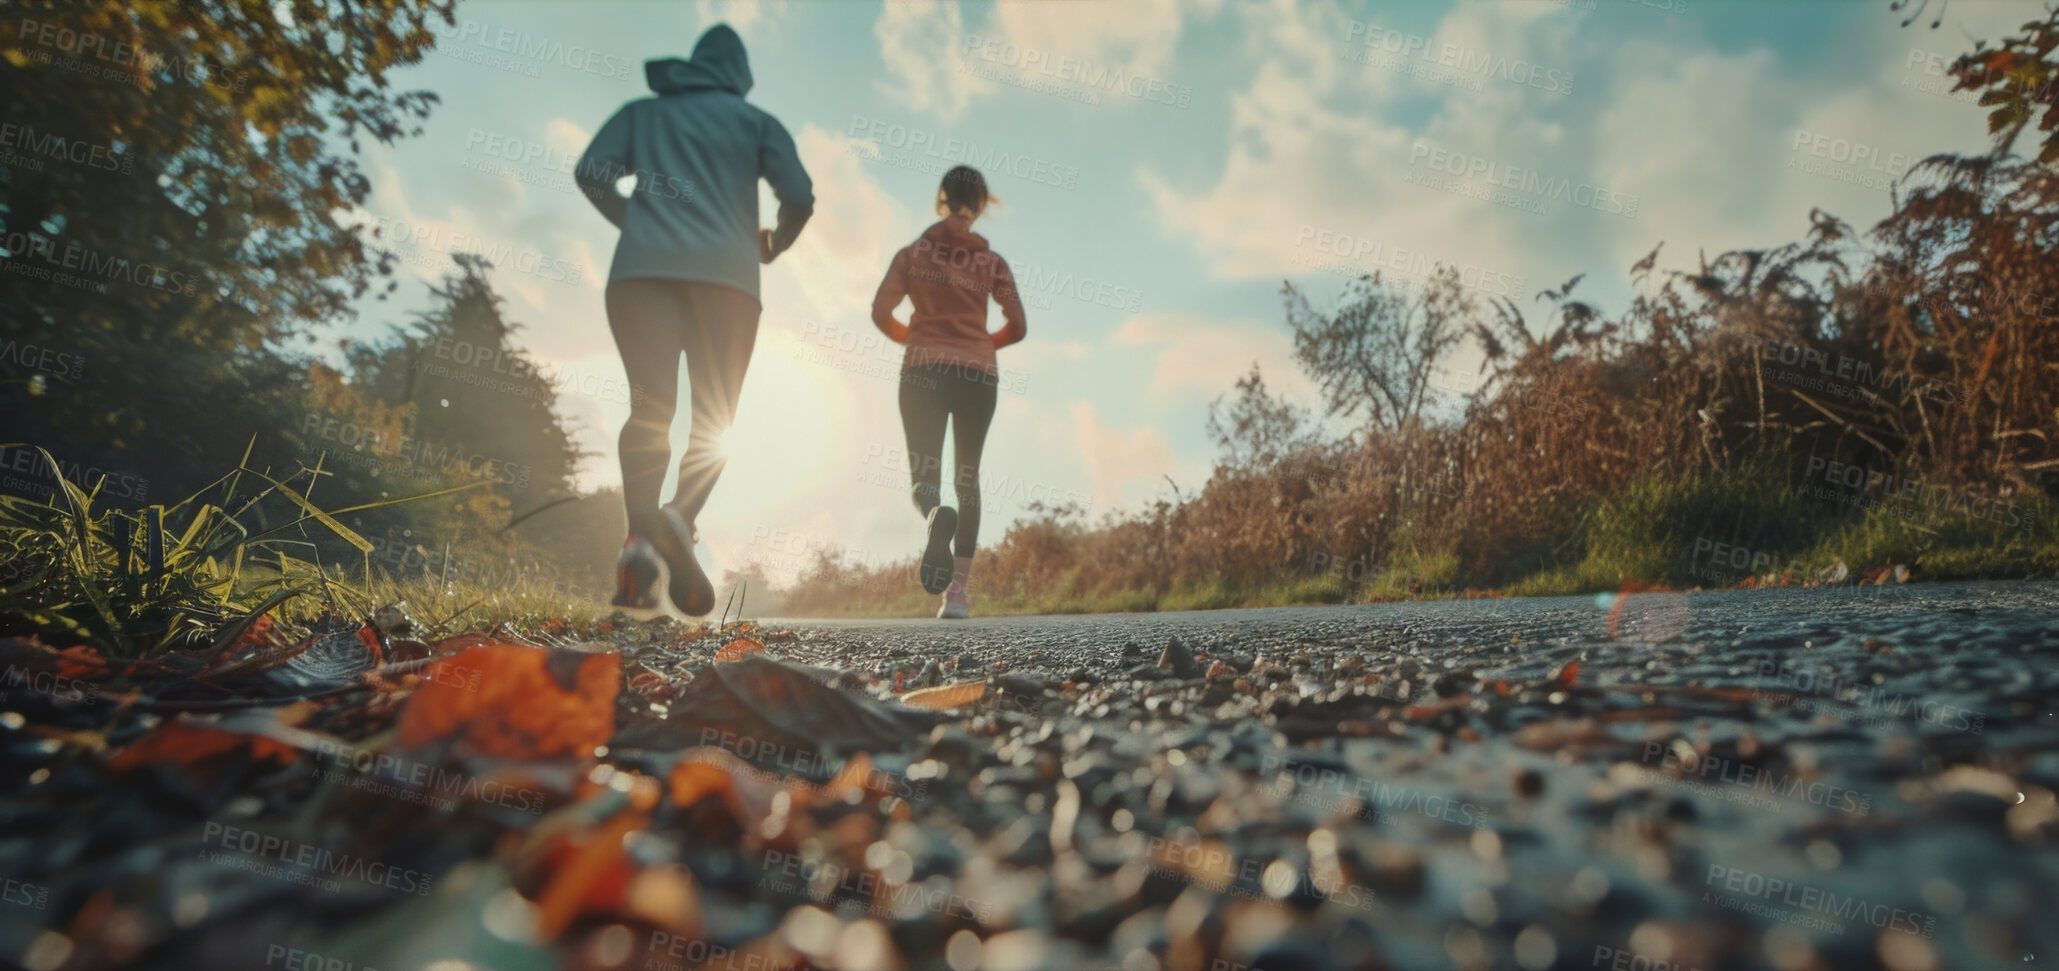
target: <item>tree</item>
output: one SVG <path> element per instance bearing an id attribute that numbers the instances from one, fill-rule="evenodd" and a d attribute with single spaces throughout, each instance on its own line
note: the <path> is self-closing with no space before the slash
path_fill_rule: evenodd
<path id="1" fill-rule="evenodd" d="M 526 507 L 571 491 L 576 466 L 583 457 L 555 410 L 557 383 L 514 339 L 518 325 L 506 320 L 487 275 L 492 263 L 475 254 L 455 254 L 458 269 L 432 288 L 433 307 L 416 316 L 411 333 L 384 348 L 360 349 L 353 354 L 354 381 L 391 404 L 414 406 L 415 422 L 407 459 L 419 465 L 461 465 L 455 478 L 486 478 L 498 482 L 497 492 Z"/>
<path id="2" fill-rule="evenodd" d="M 1999 154 L 2010 150 L 2022 132 L 2034 119 L 2046 134 L 2037 158 L 2041 164 L 2059 164 L 2059 55 L 2059 7 L 2048 7 L 2045 18 L 2024 23 L 2019 34 L 2005 38 L 1992 50 L 1984 40 L 1976 41 L 1974 51 L 1961 56 L 1949 70 L 1959 80 L 1954 90 L 1981 91 L 1980 105 L 1993 107 L 1989 115 L 1989 130 Z"/>
<path id="3" fill-rule="evenodd" d="M 1220 396 L 1210 404 L 1207 420 L 1208 433 L 1221 452 L 1220 464 L 1231 468 L 1254 469 L 1270 466 L 1308 440 L 1308 415 L 1283 397 L 1269 393 L 1258 364 L 1254 361 L 1249 372 L 1235 383 L 1235 401 L 1224 410 L 1224 397 Z"/>
<path id="4" fill-rule="evenodd" d="M 0 340 L 56 349 L 85 361 L 78 374 L 32 384 L 18 359 L 0 364 L 0 402 L 14 433 L 118 468 L 140 468 L 171 483 L 210 478 L 236 459 L 250 435 L 275 433 L 280 402 L 294 398 L 301 368 L 277 353 L 312 323 L 338 318 L 394 266 L 392 254 L 375 251 L 332 216 L 365 200 L 370 186 L 354 158 L 365 136 L 387 143 L 418 131 L 435 95 L 390 90 L 386 71 L 418 60 L 433 43 L 431 17 L 453 24 L 453 0 L 281 0 L 98 0 L 50 5 L 0 0 L 9 28 L 0 34 L 0 89 L 6 90 L 4 142 L 24 163 L 0 169 L 0 221 L 8 273 L 0 273 Z"/>
<path id="5" fill-rule="evenodd" d="M 1373 429 L 1397 429 L 1416 423 L 1425 404 L 1438 363 L 1462 340 L 1476 307 L 1454 267 L 1439 266 L 1419 289 L 1389 284 L 1377 272 L 1348 282 L 1331 313 L 1317 312 L 1291 282 L 1283 286 L 1287 318 L 1293 334 L 1296 360 L 1320 388 L 1330 415 L 1361 415 Z"/>

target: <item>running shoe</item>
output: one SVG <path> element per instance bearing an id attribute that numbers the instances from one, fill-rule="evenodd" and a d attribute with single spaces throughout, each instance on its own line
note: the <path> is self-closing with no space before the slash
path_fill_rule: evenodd
<path id="1" fill-rule="evenodd" d="M 675 608 L 689 617 L 702 617 L 714 610 L 715 593 L 711 582 L 694 557 L 692 551 L 694 531 L 672 508 L 652 507 L 631 515 L 631 530 L 647 541 L 669 569 L 668 594 Z"/>
<path id="2" fill-rule="evenodd" d="M 927 521 L 927 546 L 919 565 L 919 580 L 926 593 L 942 594 L 952 583 L 955 563 L 951 546 L 958 520 L 958 513 L 953 507 L 940 505 L 931 511 Z"/>
<path id="3" fill-rule="evenodd" d="M 658 595 L 658 588 L 662 580 L 663 566 L 653 546 L 641 537 L 632 535 L 625 542 L 617 564 L 617 588 L 611 604 L 626 611 L 645 612 L 658 612 L 662 610 Z"/>

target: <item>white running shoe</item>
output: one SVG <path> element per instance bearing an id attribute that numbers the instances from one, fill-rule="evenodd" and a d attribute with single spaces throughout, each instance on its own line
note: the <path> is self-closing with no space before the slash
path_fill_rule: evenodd
<path id="1" fill-rule="evenodd" d="M 941 619 L 962 619 L 970 616 L 970 573 L 973 560 L 969 557 L 954 557 L 952 579 L 944 594 L 943 603 L 936 616 Z"/>

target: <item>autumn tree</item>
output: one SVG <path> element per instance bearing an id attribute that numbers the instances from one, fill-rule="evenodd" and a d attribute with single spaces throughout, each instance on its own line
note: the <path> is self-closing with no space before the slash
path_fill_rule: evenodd
<path id="1" fill-rule="evenodd" d="M 55 4 L 3 0 L 0 63 L 6 144 L 21 162 L 0 170 L 0 220 L 7 272 L 0 274 L 0 341 L 61 350 L 84 361 L 76 373 L 41 374 L 17 355 L 0 364 L 0 405 L 14 435 L 177 484 L 204 480 L 233 464 L 251 435 L 280 441 L 279 418 L 301 390 L 305 367 L 280 355 L 313 324 L 341 318 L 394 264 L 332 217 L 366 200 L 370 186 L 356 159 L 367 138 L 387 144 L 418 131 L 436 97 L 392 89 L 387 72 L 417 61 L 433 43 L 432 20 L 453 23 L 453 0 L 281 0 L 100 0 Z"/>
<path id="2" fill-rule="evenodd" d="M 1359 416 L 1373 429 L 1399 429 L 1417 422 L 1425 405 L 1438 364 L 1463 338 L 1476 306 L 1455 267 L 1439 266 L 1419 288 L 1387 282 L 1378 271 L 1349 281 L 1331 311 L 1317 311 L 1294 284 L 1284 284 L 1283 294 L 1297 362 L 1320 389 L 1331 416 Z"/>

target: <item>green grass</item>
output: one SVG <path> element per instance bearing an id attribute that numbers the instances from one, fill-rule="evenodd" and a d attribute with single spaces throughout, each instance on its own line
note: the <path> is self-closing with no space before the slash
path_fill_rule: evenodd
<path id="1" fill-rule="evenodd" d="M 1517 545 L 1500 573 L 1472 577 L 1463 572 L 1461 551 L 1417 529 L 1397 529 L 1388 558 L 1357 576 L 1289 574 L 1243 586 L 1212 577 L 1181 581 L 1168 591 L 1073 591 L 1073 575 L 1061 576 L 1043 596 L 1004 590 L 978 596 L 974 609 L 984 615 L 1215 609 L 1450 597 L 1462 589 L 1494 590 L 1505 596 L 1556 596 L 1619 590 L 1627 585 L 1711 589 L 1736 585 L 1747 577 L 1786 573 L 1799 582 L 1840 561 L 1846 565 L 1853 583 L 1878 566 L 1904 565 L 1917 581 L 2059 577 L 2059 504 L 2035 494 L 1980 519 L 1951 506 L 1927 508 L 1916 522 L 1897 514 L 1908 505 L 1862 509 L 1811 496 L 1796 466 L 1764 459 L 1734 470 L 1674 480 L 1651 478 L 1634 483 L 1583 510 L 1571 510 L 1563 533 Z M 921 616 L 934 612 L 936 600 L 911 588 L 910 593 L 845 611 L 852 616 Z"/>
<path id="2" fill-rule="evenodd" d="M 289 625 L 330 617 L 365 618 L 380 605 L 406 599 L 422 619 L 448 628 L 478 616 L 507 621 L 565 613 L 563 596 L 544 596 L 535 583 L 500 584 L 490 589 L 395 577 L 352 583 L 310 558 L 315 544 L 292 538 L 310 524 L 369 554 L 373 546 L 334 518 L 338 515 L 450 494 L 468 487 L 327 512 L 314 506 L 294 483 L 316 479 L 319 469 L 305 469 L 282 480 L 243 465 L 180 502 L 129 511 L 99 507 L 97 491 L 86 491 L 58 474 L 50 502 L 0 496 L 0 634 L 33 635 L 62 648 L 83 643 L 115 659 L 147 657 L 171 651 L 217 651 L 260 614 Z M 258 503 L 277 496 L 301 514 L 276 526 L 258 530 L 245 520 Z M 56 459 L 38 449 L 55 471 Z"/>
<path id="3" fill-rule="evenodd" d="M 1282 574 L 1238 585 L 1218 577 L 1181 580 L 1167 590 L 1081 590 L 1076 569 L 1036 588 L 1001 581 L 982 591 L 975 575 L 976 612 L 985 615 L 1151 612 L 1440 598 L 1471 587 L 1514 596 L 1571 595 L 1619 589 L 1628 584 L 1681 588 L 1727 586 L 1745 577 L 1787 570 L 1802 578 L 1837 561 L 1848 565 L 1854 579 L 1884 564 L 1908 565 L 1917 580 L 2059 577 L 2059 503 L 2033 494 L 2001 509 L 1927 505 L 1914 521 L 1900 514 L 1908 505 L 1858 509 L 1810 496 L 1791 467 L 1761 461 L 1733 471 L 1672 481 L 1641 480 L 1571 516 L 1563 534 L 1523 544 L 1498 576 L 1467 576 L 1460 550 L 1418 529 L 1397 530 L 1386 562 L 1348 572 Z M 128 512 L 95 508 L 97 496 L 66 482 L 49 503 L 0 496 L 0 634 L 34 634 L 61 646 L 86 643 L 113 657 L 143 657 L 169 650 L 212 650 L 259 613 L 290 625 L 337 618 L 362 619 L 384 603 L 403 602 L 432 636 L 506 623 L 524 631 L 564 624 L 588 631 L 614 614 L 598 590 L 567 589 L 527 573 L 495 583 L 449 582 L 425 571 L 395 578 L 367 566 L 356 581 L 313 563 L 311 543 L 287 537 L 309 523 L 368 551 L 371 547 L 334 518 L 357 509 L 319 511 L 292 484 L 241 468 L 178 504 Z M 915 617 L 933 615 L 939 600 L 911 582 L 829 612 L 844 616 Z M 257 533 L 241 517 L 270 496 L 284 496 L 302 515 Z M 1725 547 L 1744 550 L 1742 567 L 1717 556 Z"/>

